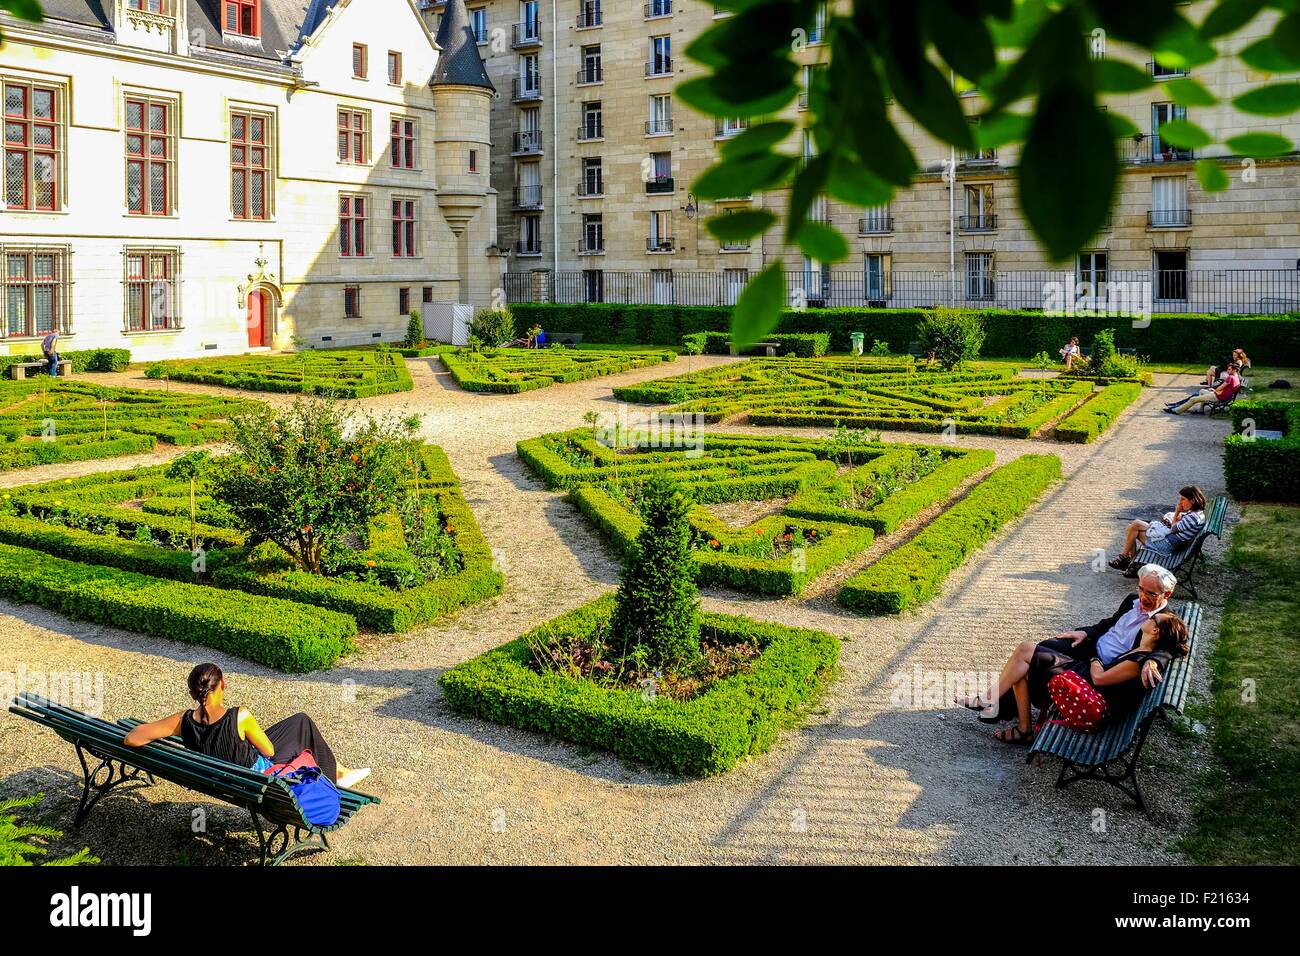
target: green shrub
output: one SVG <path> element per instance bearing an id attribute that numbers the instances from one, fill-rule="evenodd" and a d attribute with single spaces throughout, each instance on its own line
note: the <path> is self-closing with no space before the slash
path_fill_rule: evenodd
<path id="1" fill-rule="evenodd" d="M 1135 383 L 1115 383 L 1107 386 L 1057 424 L 1054 435 L 1058 441 L 1089 443 L 1106 431 L 1125 409 L 1142 394 L 1142 385 Z"/>
<path id="2" fill-rule="evenodd" d="M 516 336 L 516 323 L 511 311 L 505 308 L 485 308 L 476 312 L 471 321 L 469 335 L 476 337 L 489 347 L 496 347 L 513 341 Z"/>
<path id="3" fill-rule="evenodd" d="M 937 307 L 929 311 L 918 327 L 917 334 L 924 350 L 935 357 L 948 370 L 956 369 L 978 357 L 985 338 L 985 333 L 982 320 L 976 313 L 943 307 Z"/>
<path id="4" fill-rule="evenodd" d="M 13 811 L 35 805 L 43 798 L 43 792 L 24 797 L 0 800 L 0 866 L 28 866 L 35 865 L 31 858 L 44 856 L 48 851 L 41 841 L 53 840 L 62 836 L 62 831 L 40 824 L 21 824 Z M 46 866 L 70 866 L 99 863 L 100 859 L 92 855 L 87 847 L 74 854 L 41 862 Z"/>
<path id="5" fill-rule="evenodd" d="M 838 663 L 840 641 L 828 634 L 712 613 L 701 614 L 702 633 L 717 643 L 756 641 L 762 651 L 749 670 L 721 680 L 694 699 L 683 701 L 608 687 L 554 673 L 540 674 L 531 668 L 530 641 L 546 642 L 571 634 L 590 634 L 608 623 L 615 612 L 612 594 L 564 615 L 507 644 L 446 671 L 440 679 L 447 705 L 458 712 L 602 749 L 661 770 L 690 775 L 710 775 L 727 771 L 746 756 L 768 750 L 778 733 L 816 697 Z"/>
<path id="6" fill-rule="evenodd" d="M 125 349 L 100 348 L 59 352 L 60 359 L 69 361 L 73 373 L 98 372 L 121 372 L 130 364 L 130 351 Z M 0 357 L 0 376 L 7 376 L 10 366 L 41 360 L 42 356 L 37 352 L 27 354 L 13 354 Z"/>
<path id="7" fill-rule="evenodd" d="M 103 566 L 77 563 L 9 544 L 0 544 L 0 596 L 12 601 L 39 605 L 76 619 L 118 627 L 153 636 L 206 646 L 289 672 L 306 672 L 326 667 L 352 649 L 356 623 L 343 614 L 295 603 L 157 578 Z"/>
<path id="8" fill-rule="evenodd" d="M 618 351 L 578 350 L 560 348 L 539 350 L 521 349 L 507 349 L 491 354 L 470 352 L 466 354 L 440 352 L 441 361 L 459 385 L 468 391 L 511 394 L 608 375 L 675 360 L 677 353 L 670 351 Z"/>
<path id="9" fill-rule="evenodd" d="M 403 344 L 406 348 L 411 349 L 418 347 L 425 341 L 424 330 L 420 311 L 416 309 L 411 309 L 407 329 Z"/>
<path id="10" fill-rule="evenodd" d="M 935 519 L 915 537 L 847 581 L 835 599 L 842 607 L 864 614 L 895 614 L 932 598 L 946 577 L 1009 521 L 1023 513 L 1061 473 L 1059 459 L 1052 455 L 1025 455 L 995 470 L 961 501 Z"/>
<path id="11" fill-rule="evenodd" d="M 1223 459 L 1225 483 L 1230 496 L 1240 501 L 1252 500 L 1286 502 L 1300 502 L 1300 403 L 1275 401 L 1239 401 L 1230 408 L 1235 431 L 1225 439 Z M 1256 438 L 1251 432 L 1260 429 L 1280 431 L 1284 434 L 1280 440 Z"/>

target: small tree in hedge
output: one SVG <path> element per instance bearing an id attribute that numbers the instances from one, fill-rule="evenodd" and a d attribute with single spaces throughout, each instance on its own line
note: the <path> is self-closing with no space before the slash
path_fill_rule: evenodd
<path id="1" fill-rule="evenodd" d="M 421 314 L 419 310 L 411 309 L 406 335 L 403 341 L 403 346 L 407 348 L 416 348 L 422 345 L 425 339 Z"/>
<path id="2" fill-rule="evenodd" d="M 267 407 L 233 419 L 234 455 L 222 460 L 212 479 L 212 494 L 229 508 L 253 544 L 266 540 L 277 544 L 304 572 L 321 573 L 322 557 L 340 548 L 349 532 L 364 530 L 372 519 L 396 505 L 401 483 L 415 456 L 418 419 L 377 419 L 368 415 L 359 422 L 331 401 L 297 401 L 289 411 L 277 412 Z"/>
<path id="3" fill-rule="evenodd" d="M 516 336 L 514 315 L 506 308 L 487 308 L 478 311 L 472 319 L 469 332 L 471 337 L 478 337 L 486 347 L 497 347 L 513 340 Z"/>
<path id="4" fill-rule="evenodd" d="M 964 363 L 977 358 L 985 338 L 985 330 L 981 317 L 972 312 L 942 307 L 937 307 L 928 311 L 918 325 L 917 334 L 926 351 L 932 354 L 948 370 L 959 367 Z"/>
<path id="5" fill-rule="evenodd" d="M 672 481 L 656 477 L 646 484 L 642 492 L 642 517 L 644 524 L 634 549 L 624 567 L 611 628 L 609 646 L 622 649 L 622 658 L 640 658 L 648 667 L 672 671 L 690 663 L 700 656 L 699 599 L 690 544 L 691 534 L 688 519 L 690 503 Z"/>
<path id="6" fill-rule="evenodd" d="M 165 472 L 167 477 L 175 479 L 188 481 L 189 489 L 190 523 L 190 548 L 192 552 L 196 550 L 197 539 L 196 528 L 196 481 L 208 464 L 210 456 L 208 452 L 200 450 L 183 454 L 169 463 Z"/>

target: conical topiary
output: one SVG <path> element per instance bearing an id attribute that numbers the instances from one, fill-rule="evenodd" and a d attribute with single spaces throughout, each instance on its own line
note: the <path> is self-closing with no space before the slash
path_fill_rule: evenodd
<path id="1" fill-rule="evenodd" d="M 624 659 L 641 647 L 643 662 L 654 669 L 675 670 L 700 656 L 699 596 L 694 577 L 695 570 L 690 547 L 689 502 L 673 482 L 654 478 L 643 488 L 641 514 L 644 523 L 631 556 L 625 562 L 611 627 L 609 646 L 621 649 Z"/>

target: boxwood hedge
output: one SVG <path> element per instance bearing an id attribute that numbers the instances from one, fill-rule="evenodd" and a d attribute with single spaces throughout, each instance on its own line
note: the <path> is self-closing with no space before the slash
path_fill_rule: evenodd
<path id="1" fill-rule="evenodd" d="M 1025 455 L 995 470 L 960 501 L 934 520 L 909 542 L 899 547 L 847 581 L 837 596 L 837 602 L 848 609 L 867 614 L 895 614 L 931 598 L 948 575 L 1010 520 L 1022 514 L 1061 473 L 1059 459 L 1053 455 Z"/>
<path id="2" fill-rule="evenodd" d="M 1060 441 L 1087 443 L 1093 441 L 1111 425 L 1127 407 L 1141 395 L 1143 386 L 1139 383 L 1117 383 L 1108 385 L 1056 425 L 1055 436 Z"/>
<path id="3" fill-rule="evenodd" d="M 468 391 L 511 394 L 618 373 L 674 360 L 677 354 L 672 350 L 620 351 L 576 350 L 556 347 L 547 349 L 503 349 L 482 353 L 463 351 L 439 353 L 442 362 L 459 385 Z"/>
<path id="4" fill-rule="evenodd" d="M 1300 502 L 1300 402 L 1258 401 L 1236 401 L 1231 408 L 1234 432 L 1225 439 L 1223 456 L 1225 481 L 1228 491 L 1236 500 Z M 1260 429 L 1282 431 L 1282 439 L 1260 439 L 1252 433 Z"/>
<path id="5" fill-rule="evenodd" d="M 702 634 L 720 642 L 756 641 L 762 651 L 748 671 L 723 679 L 690 701 L 676 701 L 660 695 L 647 700 L 640 691 L 613 688 L 553 673 L 541 674 L 530 668 L 529 638 L 567 634 L 587 634 L 609 622 L 615 608 L 612 594 L 564 615 L 507 644 L 446 671 L 440 679 L 448 705 L 458 712 L 600 749 L 673 773 L 704 776 L 725 772 L 748 755 L 768 750 L 780 730 L 816 697 L 837 666 L 841 643 L 832 635 L 714 613 L 701 614 Z"/>
<path id="6" fill-rule="evenodd" d="M 146 367 L 145 376 L 256 391 L 310 394 L 346 399 L 381 395 L 413 390 L 413 381 L 401 353 L 385 349 L 342 349 L 310 350 L 284 355 L 257 354 L 156 362 Z"/>

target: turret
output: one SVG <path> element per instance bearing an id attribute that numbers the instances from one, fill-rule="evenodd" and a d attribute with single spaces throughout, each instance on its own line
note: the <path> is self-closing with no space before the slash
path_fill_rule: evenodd
<path id="1" fill-rule="evenodd" d="M 482 207 L 490 184 L 490 133 L 491 99 L 496 93 L 479 53 L 475 35 L 463 0 L 448 0 L 435 38 L 441 52 L 431 82 L 436 112 L 435 129 L 435 156 L 439 206 L 453 231 L 459 236 Z"/>

